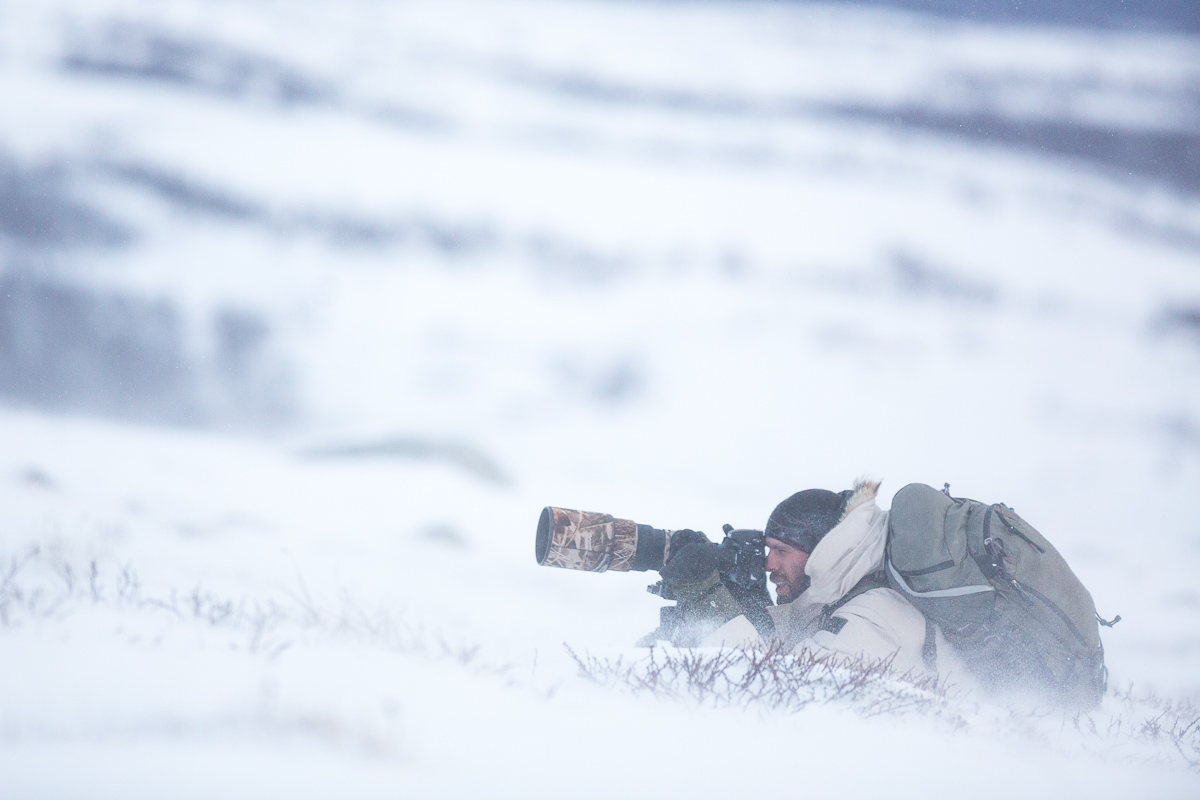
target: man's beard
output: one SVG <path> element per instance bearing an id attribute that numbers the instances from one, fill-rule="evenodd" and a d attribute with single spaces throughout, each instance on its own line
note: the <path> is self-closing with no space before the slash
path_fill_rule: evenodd
<path id="1" fill-rule="evenodd" d="M 803 575 L 798 583 L 794 583 L 781 574 L 782 581 L 775 583 L 778 604 L 782 605 L 794 601 L 809 587 L 812 579 L 806 574 Z"/>

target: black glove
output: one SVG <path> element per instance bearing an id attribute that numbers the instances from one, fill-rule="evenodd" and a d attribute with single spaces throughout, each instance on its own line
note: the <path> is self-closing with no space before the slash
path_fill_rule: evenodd
<path id="1" fill-rule="evenodd" d="M 704 540 L 685 544 L 678 550 L 673 553 L 660 572 L 667 584 L 677 590 L 679 586 L 704 582 L 718 571 L 719 563 L 720 545 Z M 672 549 L 675 549 L 675 538 L 681 531 L 672 536 Z"/>
<path id="2" fill-rule="evenodd" d="M 685 547 L 690 544 L 701 543 L 707 543 L 710 541 L 703 532 L 699 532 L 689 529 L 682 529 L 671 532 L 668 562 Z"/>
<path id="3" fill-rule="evenodd" d="M 676 551 L 660 571 L 664 582 L 678 602 L 676 632 L 670 640 L 679 646 L 696 646 L 709 633 L 744 612 L 741 606 L 723 582 L 719 571 L 722 549 L 721 545 L 704 540 L 686 543 Z"/>

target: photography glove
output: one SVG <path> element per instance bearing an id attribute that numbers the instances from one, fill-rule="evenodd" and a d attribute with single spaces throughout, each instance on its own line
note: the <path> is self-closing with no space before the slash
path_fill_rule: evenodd
<path id="1" fill-rule="evenodd" d="M 670 558 L 659 573 L 678 597 L 683 597 L 679 590 L 695 585 L 707 583 L 714 575 L 719 582 L 718 573 L 720 545 L 706 541 L 697 541 L 685 544 L 672 554 Z M 676 549 L 674 535 L 672 541 L 672 550 Z"/>

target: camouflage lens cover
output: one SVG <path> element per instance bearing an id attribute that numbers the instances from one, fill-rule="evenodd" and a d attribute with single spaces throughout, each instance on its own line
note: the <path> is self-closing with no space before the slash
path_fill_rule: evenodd
<path id="1" fill-rule="evenodd" d="M 540 565 L 583 571 L 602 572 L 609 570 L 630 571 L 637 548 L 638 536 L 637 525 L 633 521 L 614 518 L 608 514 L 550 507 L 546 507 L 540 516 L 536 545 L 536 558 Z"/>

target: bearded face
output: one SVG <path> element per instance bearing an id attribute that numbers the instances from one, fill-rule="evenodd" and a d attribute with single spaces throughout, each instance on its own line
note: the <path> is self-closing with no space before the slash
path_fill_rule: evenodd
<path id="1" fill-rule="evenodd" d="M 809 554 L 793 545 L 767 536 L 765 541 L 768 548 L 767 563 L 768 578 L 775 585 L 778 604 L 790 603 L 801 595 L 808 586 L 809 579 L 804 570 Z"/>

